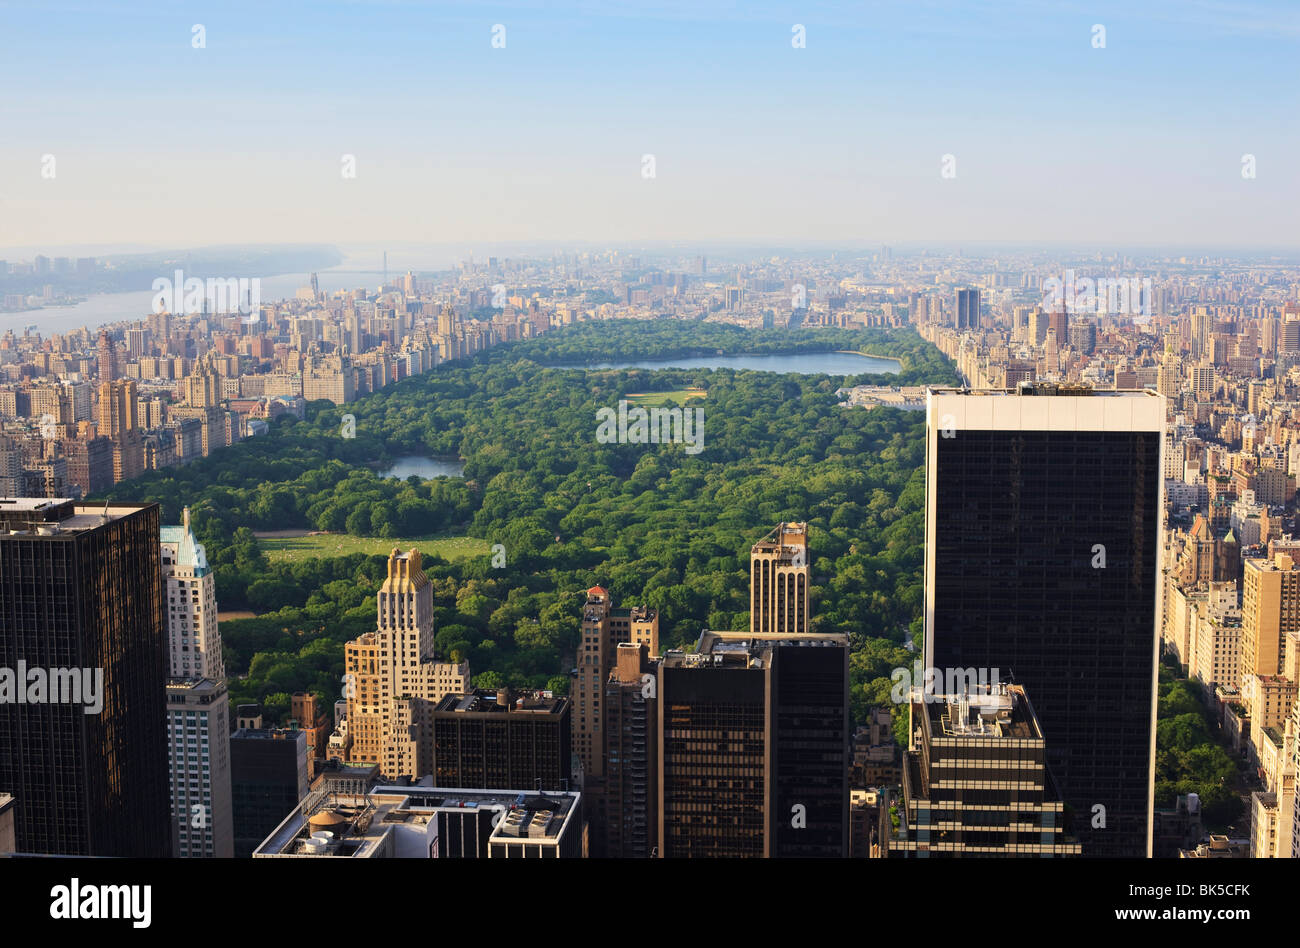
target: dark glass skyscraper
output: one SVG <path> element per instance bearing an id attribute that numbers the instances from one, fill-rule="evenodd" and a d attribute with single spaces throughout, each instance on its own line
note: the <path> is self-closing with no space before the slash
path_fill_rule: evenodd
<path id="1" fill-rule="evenodd" d="M 1164 399 L 1152 392 L 1091 392 L 1028 384 L 1019 392 L 930 391 L 927 412 L 926 665 L 938 669 L 982 670 L 1023 686 L 1031 696 L 1048 743 L 1048 765 L 1072 814 L 1084 856 L 1142 857 L 1148 855 L 1153 799 L 1160 517 Z"/>
<path id="2" fill-rule="evenodd" d="M 0 499 L 0 673 L 10 684 L 0 684 L 0 792 L 14 795 L 16 811 L 16 850 L 29 853 L 162 858 L 172 855 L 165 693 L 167 662 L 161 595 L 158 505 L 75 506 L 72 500 Z M 46 690 L 31 690 L 44 674 Z"/>
<path id="3" fill-rule="evenodd" d="M 849 766 L 848 639 L 840 634 L 783 635 L 736 632 L 704 632 L 695 653 L 669 651 L 659 669 L 659 855 L 665 858 L 738 857 L 845 857 L 848 852 L 848 770 Z"/>
<path id="4" fill-rule="evenodd" d="M 956 329 L 978 329 L 980 324 L 980 291 L 976 289 L 957 290 Z"/>

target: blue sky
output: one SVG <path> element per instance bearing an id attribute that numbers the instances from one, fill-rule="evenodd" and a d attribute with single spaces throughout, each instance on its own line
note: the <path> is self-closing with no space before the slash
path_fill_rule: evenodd
<path id="1" fill-rule="evenodd" d="M 502 241 L 770 240 L 790 242 L 1057 241 L 1120 244 L 1294 245 L 1300 189 L 1299 3 L 1126 2 L 637 3 L 215 2 L 1 3 L 0 247 L 298 241 L 467 243 Z M 806 27 L 806 49 L 791 48 L 792 25 Z M 344 154 L 356 155 L 356 179 L 340 175 Z M 1255 155 L 1257 178 L 1241 177 L 1244 154 Z M 55 155 L 55 178 L 41 178 L 42 155 Z M 206 47 L 192 48 L 192 24 L 204 24 Z M 956 178 L 939 175 L 945 153 L 956 158 Z M 506 48 L 492 48 L 492 27 L 505 25 Z M 1093 24 L 1106 28 L 1106 48 L 1092 47 Z M 641 175 L 644 154 L 655 155 L 655 178 Z"/>

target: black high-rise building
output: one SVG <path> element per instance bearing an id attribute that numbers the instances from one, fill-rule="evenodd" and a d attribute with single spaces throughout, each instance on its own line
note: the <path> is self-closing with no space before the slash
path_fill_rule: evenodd
<path id="1" fill-rule="evenodd" d="M 1034 696 L 1034 707 L 1049 741 L 1046 760 L 1072 816 L 1084 856 L 1144 857 L 1148 854 L 1153 802 L 1161 491 L 1164 399 L 1152 392 L 1096 392 L 1023 382 L 1019 392 L 931 391 L 928 396 L 925 642 L 926 665 L 947 679 L 957 669 L 1013 681 Z"/>
<path id="2" fill-rule="evenodd" d="M 658 844 L 657 821 L 657 795 L 658 784 L 656 727 L 658 719 L 654 683 L 657 677 L 658 661 L 649 659 L 645 643 L 620 643 L 617 647 L 617 659 L 603 690 L 604 715 L 603 742 L 605 774 L 599 819 L 592 818 L 591 855 L 605 858 L 649 858 Z"/>
<path id="3" fill-rule="evenodd" d="M 781 635 L 738 632 L 704 632 L 695 653 L 667 652 L 660 666 L 657 692 L 659 708 L 659 856 L 666 858 L 735 857 L 845 857 L 848 852 L 848 772 L 849 768 L 848 639 L 840 634 Z"/>
<path id="4" fill-rule="evenodd" d="M 535 693 L 512 695 L 506 688 L 499 691 L 476 690 L 471 693 L 447 695 L 436 706 L 433 713 L 434 761 L 434 785 L 447 788 L 539 790 L 567 790 L 571 768 L 570 702 L 567 698 Z"/>
<path id="5" fill-rule="evenodd" d="M 234 853 L 237 858 L 247 858 L 298 805 L 307 794 L 309 786 L 306 731 L 259 727 L 251 728 L 240 727 L 230 738 L 232 816 L 234 828 Z"/>
<path id="6" fill-rule="evenodd" d="M 980 325 L 980 291 L 976 289 L 957 290 L 956 329 L 977 329 Z"/>
<path id="7" fill-rule="evenodd" d="M 71 499 L 0 499 L 0 791 L 15 797 L 16 852 L 119 857 L 167 857 L 172 854 L 165 693 L 167 661 L 160 567 L 160 511 L 157 504 L 77 506 Z"/>

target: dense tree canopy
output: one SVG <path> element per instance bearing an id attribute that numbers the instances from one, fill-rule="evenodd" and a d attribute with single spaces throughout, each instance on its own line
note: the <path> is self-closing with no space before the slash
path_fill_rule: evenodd
<path id="1" fill-rule="evenodd" d="M 251 530 L 299 527 L 398 538 L 462 532 L 506 547 L 507 566 L 494 570 L 488 557 L 450 563 L 428 559 L 437 594 L 436 631 L 440 652 L 469 659 L 477 681 L 560 688 L 573 661 L 582 591 L 599 582 L 621 603 L 645 603 L 661 611 L 663 647 L 687 646 L 704 628 L 746 628 L 748 547 L 780 520 L 807 520 L 811 528 L 814 628 L 848 633 L 855 645 L 853 703 L 857 716 L 888 693 L 888 671 L 907 660 L 899 645 L 920 632 L 924 419 L 919 413 L 842 407 L 834 391 L 847 383 L 957 380 L 940 354 L 911 331 L 746 331 L 712 324 L 611 322 L 573 326 L 447 365 L 342 408 L 313 402 L 306 421 L 280 419 L 268 435 L 217 452 L 209 458 L 116 486 L 112 497 L 161 502 L 166 522 L 176 522 L 187 503 L 217 574 L 222 609 L 251 608 L 259 617 L 222 624 L 233 684 L 232 700 L 264 700 L 305 688 L 335 698 L 342 669 L 342 643 L 371 627 L 385 558 L 359 555 L 291 564 L 267 562 Z M 553 363 L 724 352 L 828 351 L 858 349 L 901 358 L 905 376 L 845 377 L 724 370 L 586 371 Z M 632 392 L 671 391 L 704 388 L 704 451 L 691 456 L 682 444 L 603 444 L 596 442 L 596 412 Z M 374 473 L 397 456 L 416 453 L 465 458 L 465 479 L 393 480 Z M 340 436 L 343 413 L 356 416 L 356 438 Z"/>

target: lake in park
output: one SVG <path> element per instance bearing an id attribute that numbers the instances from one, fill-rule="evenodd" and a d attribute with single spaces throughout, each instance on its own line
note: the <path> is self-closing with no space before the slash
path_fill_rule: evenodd
<path id="1" fill-rule="evenodd" d="M 465 462 L 458 460 L 442 460 L 420 456 L 404 456 L 396 458 L 390 467 L 379 472 L 380 476 L 401 479 L 414 475 L 427 479 L 443 476 L 452 477 L 463 477 Z"/>
<path id="2" fill-rule="evenodd" d="M 605 361 L 573 366 L 590 369 L 694 369 L 698 368 L 748 370 L 782 373 L 845 375 L 898 373 L 902 367 L 897 360 L 863 355 L 858 353 L 826 351 L 817 352 L 765 355 L 718 355 L 655 360 Z"/>

